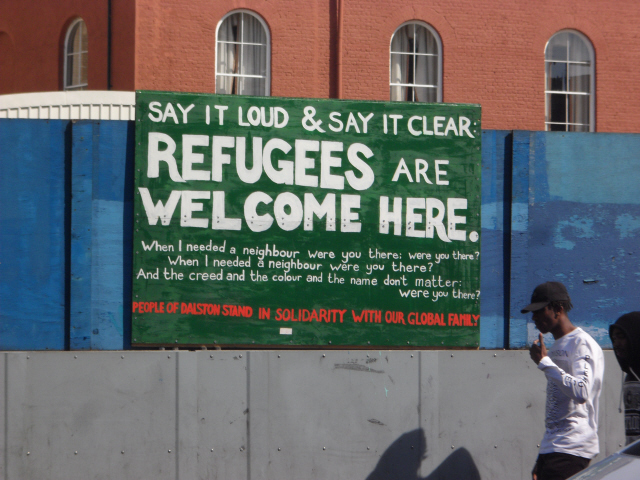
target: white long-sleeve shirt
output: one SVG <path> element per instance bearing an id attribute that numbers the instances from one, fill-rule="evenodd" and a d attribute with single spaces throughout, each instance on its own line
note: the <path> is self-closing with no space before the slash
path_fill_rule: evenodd
<path id="1" fill-rule="evenodd" d="M 591 459 L 600 452 L 597 433 L 598 421 L 599 398 L 602 386 L 604 367 L 604 358 L 602 350 L 595 340 L 579 327 L 555 341 L 555 342 L 537 366 L 547 376 L 546 430 L 540 448 L 540 454 L 556 452 L 565 453 Z"/>

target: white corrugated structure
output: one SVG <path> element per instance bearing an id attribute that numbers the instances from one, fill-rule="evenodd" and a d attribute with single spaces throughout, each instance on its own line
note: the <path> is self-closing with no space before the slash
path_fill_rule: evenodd
<path id="1" fill-rule="evenodd" d="M 0 95 L 0 118 L 45 119 L 80 120 L 135 120 L 135 92 L 119 91 L 91 91 L 63 91 Z"/>

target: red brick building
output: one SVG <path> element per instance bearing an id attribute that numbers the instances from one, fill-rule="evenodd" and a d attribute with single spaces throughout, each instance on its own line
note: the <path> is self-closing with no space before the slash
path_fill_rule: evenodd
<path id="1" fill-rule="evenodd" d="M 109 90 L 155 89 L 173 91 L 258 93 L 274 96 L 384 100 L 406 99 L 482 104 L 484 129 L 562 129 L 604 132 L 640 132 L 640 26 L 640 10 L 636 0 L 569 0 L 564 2 L 509 0 L 408 0 L 396 3 L 390 0 L 230 0 L 223 2 L 200 0 L 23 0 L 0 3 L 0 94 L 72 89 Z M 243 27 L 248 36 L 240 37 Z"/>

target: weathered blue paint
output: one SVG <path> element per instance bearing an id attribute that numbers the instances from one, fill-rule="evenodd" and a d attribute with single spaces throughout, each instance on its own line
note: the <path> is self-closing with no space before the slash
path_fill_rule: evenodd
<path id="1" fill-rule="evenodd" d="M 130 347 L 133 170 L 133 122 L 78 122 L 31 120 L 0 120 L 0 349 L 125 349 Z M 640 149 L 640 135 L 484 131 L 483 136 L 482 207 L 481 348 L 523 348 L 538 335 L 528 316 L 519 313 L 535 285 L 546 280 L 561 280 L 569 287 L 575 306 L 569 317 L 588 331 L 604 346 L 610 346 L 606 328 L 621 314 L 638 308 L 637 295 L 640 279 L 638 236 L 640 232 L 640 199 L 632 188 L 640 183 L 637 153 Z"/>
<path id="2" fill-rule="evenodd" d="M 633 237 L 640 233 L 640 217 L 635 216 L 628 213 L 623 213 L 616 216 L 615 222 L 614 226 L 620 237 L 620 238 L 624 239 L 629 237 Z"/>
<path id="3" fill-rule="evenodd" d="M 587 329 L 602 345 L 609 346 L 608 327 L 620 314 L 639 309 L 637 298 L 640 276 L 638 239 L 628 236 L 623 238 L 614 226 L 622 207 L 626 214 L 640 216 L 640 205 L 591 205 L 573 202 L 549 202 L 531 207 L 531 241 L 529 247 L 529 261 L 532 265 L 530 286 L 545 279 L 562 281 L 568 287 L 575 308 L 569 315 L 575 324 Z M 562 232 L 563 244 L 557 241 L 558 230 Z"/>
<path id="4" fill-rule="evenodd" d="M 637 294 L 640 278 L 639 250 L 636 233 L 640 226 L 640 207 L 637 195 L 630 194 L 631 186 L 640 184 L 640 171 L 635 154 L 640 146 L 640 135 L 616 134 L 608 135 L 526 132 L 523 141 L 521 150 L 514 157 L 524 172 L 517 179 L 514 171 L 514 192 L 519 181 L 519 198 L 513 200 L 524 207 L 527 198 L 525 230 L 514 234 L 512 249 L 511 348 L 519 348 L 531 343 L 538 335 L 529 316 L 519 314 L 520 308 L 528 302 L 531 291 L 539 283 L 549 280 L 561 281 L 568 287 L 575 307 L 569 315 L 573 323 L 585 329 L 603 346 L 609 347 L 608 326 L 622 313 L 638 309 Z M 524 193 L 523 181 L 528 161 L 528 195 Z"/>
<path id="5" fill-rule="evenodd" d="M 0 119 L 0 347 L 4 350 L 25 350 L 64 349 L 65 343 L 65 167 L 65 131 L 70 123 L 66 121 L 37 121 Z"/>
<path id="6" fill-rule="evenodd" d="M 132 130 L 126 122 L 103 121 L 99 122 L 76 122 L 73 127 L 73 151 L 72 186 L 73 197 L 72 220 L 72 246 L 70 344 L 71 349 L 121 349 L 131 343 L 124 339 L 125 331 L 129 331 L 130 319 L 131 239 L 131 172 L 133 156 Z"/>

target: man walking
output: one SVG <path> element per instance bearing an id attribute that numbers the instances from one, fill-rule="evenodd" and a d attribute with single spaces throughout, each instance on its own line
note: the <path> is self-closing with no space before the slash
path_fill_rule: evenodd
<path id="1" fill-rule="evenodd" d="M 530 304 L 520 311 L 524 313 L 532 312 L 532 319 L 540 332 L 539 337 L 530 348 L 530 357 L 547 376 L 546 429 L 532 474 L 533 480 L 563 480 L 587 467 L 591 459 L 599 453 L 597 429 L 599 398 L 602 386 L 604 367 L 603 351 L 594 339 L 580 328 L 573 325 L 567 315 L 572 307 L 571 300 L 565 286 L 558 282 L 546 282 L 536 287 L 532 295 Z M 549 352 L 544 343 L 543 334 L 550 332 L 556 340 Z"/>

